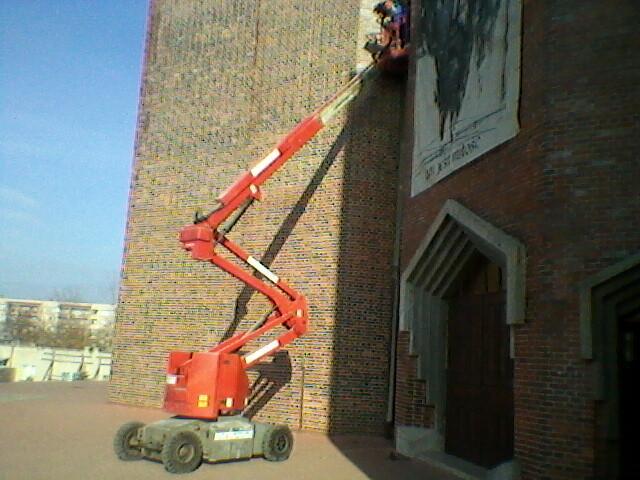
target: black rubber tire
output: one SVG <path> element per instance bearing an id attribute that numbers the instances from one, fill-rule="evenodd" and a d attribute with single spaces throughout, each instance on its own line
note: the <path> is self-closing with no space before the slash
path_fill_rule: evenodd
<path id="1" fill-rule="evenodd" d="M 202 463 L 202 454 L 203 450 L 201 440 L 195 433 L 187 431 L 183 431 L 172 434 L 168 437 L 165 442 L 162 449 L 161 456 L 165 469 L 169 472 L 178 474 L 191 472 L 197 469 Z"/>
<path id="2" fill-rule="evenodd" d="M 267 430 L 263 438 L 263 443 L 262 445 L 264 458 L 269 461 L 283 461 L 289 458 L 293 447 L 293 436 L 289 427 L 282 425 L 277 425 Z"/>
<path id="3" fill-rule="evenodd" d="M 125 461 L 133 461 L 142 459 L 143 455 L 140 447 L 134 446 L 131 445 L 131 440 L 136 436 L 138 432 L 144 425 L 143 423 L 134 421 L 123 424 L 118 430 L 115 435 L 113 442 L 114 451 L 119 459 Z"/>

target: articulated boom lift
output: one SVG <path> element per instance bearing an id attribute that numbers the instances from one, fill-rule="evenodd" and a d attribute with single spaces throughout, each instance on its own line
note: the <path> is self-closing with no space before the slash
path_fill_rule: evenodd
<path id="1" fill-rule="evenodd" d="M 114 447 L 120 460 L 131 460 L 146 457 L 162 460 L 167 470 L 174 473 L 189 472 L 198 467 L 203 458 L 211 462 L 260 456 L 273 461 L 285 460 L 292 451 L 293 438 L 287 426 L 274 426 L 252 422 L 239 415 L 247 405 L 249 386 L 246 370 L 305 333 L 309 323 L 307 299 L 226 236 L 253 202 L 262 198 L 261 185 L 356 97 L 363 82 L 375 72 L 375 65 L 371 64 L 356 76 L 325 104 L 299 123 L 269 154 L 242 175 L 218 197 L 218 207 L 207 215 L 196 214 L 195 222 L 181 229 L 180 242 L 195 260 L 210 262 L 266 296 L 274 308 L 247 332 L 236 334 L 206 352 L 170 352 L 164 408 L 178 416 L 148 425 L 132 422 L 122 425 L 114 440 Z M 239 353 L 244 346 L 278 326 L 285 329 L 276 339 L 249 353 Z M 220 246 L 263 276 L 264 281 L 215 252 Z"/>

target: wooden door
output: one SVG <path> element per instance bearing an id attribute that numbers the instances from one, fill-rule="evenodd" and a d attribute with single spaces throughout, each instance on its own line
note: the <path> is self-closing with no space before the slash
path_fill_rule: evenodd
<path id="1" fill-rule="evenodd" d="M 448 356 L 445 447 L 446 452 L 479 465 L 490 468 L 513 457 L 513 363 L 509 354 L 509 331 L 505 321 L 505 295 L 501 288 L 491 288 L 491 282 L 480 283 L 479 278 L 489 278 L 488 272 L 494 267 L 486 263 L 476 272 L 471 282 L 467 282 L 450 302 L 450 313 L 448 325 Z"/>

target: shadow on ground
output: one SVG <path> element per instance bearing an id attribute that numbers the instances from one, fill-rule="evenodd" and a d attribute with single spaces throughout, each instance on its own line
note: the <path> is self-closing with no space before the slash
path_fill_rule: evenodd
<path id="1" fill-rule="evenodd" d="M 0 408 L 3 420 L 3 433 L 0 437 L 0 479 L 52 480 L 96 480 L 133 479 L 139 480 L 178 479 L 176 475 L 166 472 L 161 464 L 149 461 L 124 462 L 117 459 L 112 444 L 116 430 L 123 424 L 130 421 L 148 423 L 167 418 L 167 414 L 160 409 L 125 406 L 107 402 L 106 383 L 89 381 L 69 382 L 38 382 L 0 383 Z M 355 440 L 336 440 L 338 447 L 324 435 L 305 432 L 294 432 L 295 446 L 291 458 L 284 462 L 271 462 L 258 458 L 247 461 L 218 464 L 206 464 L 184 477 L 192 480 L 222 478 L 237 480 L 279 480 L 283 479 L 332 480 L 364 480 L 368 478 L 448 480 L 448 477 L 431 475 L 431 470 L 419 462 L 397 462 L 392 464 L 382 458 L 381 437 L 361 437 Z M 380 472 L 377 477 L 369 476 L 368 471 Z"/>

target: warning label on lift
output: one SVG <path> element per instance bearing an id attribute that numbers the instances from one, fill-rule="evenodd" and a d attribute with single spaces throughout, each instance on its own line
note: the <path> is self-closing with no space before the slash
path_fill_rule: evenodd
<path id="1" fill-rule="evenodd" d="M 214 438 L 215 441 L 229 440 L 248 439 L 253 438 L 253 429 L 249 430 L 242 430 L 232 431 L 216 432 Z"/>

